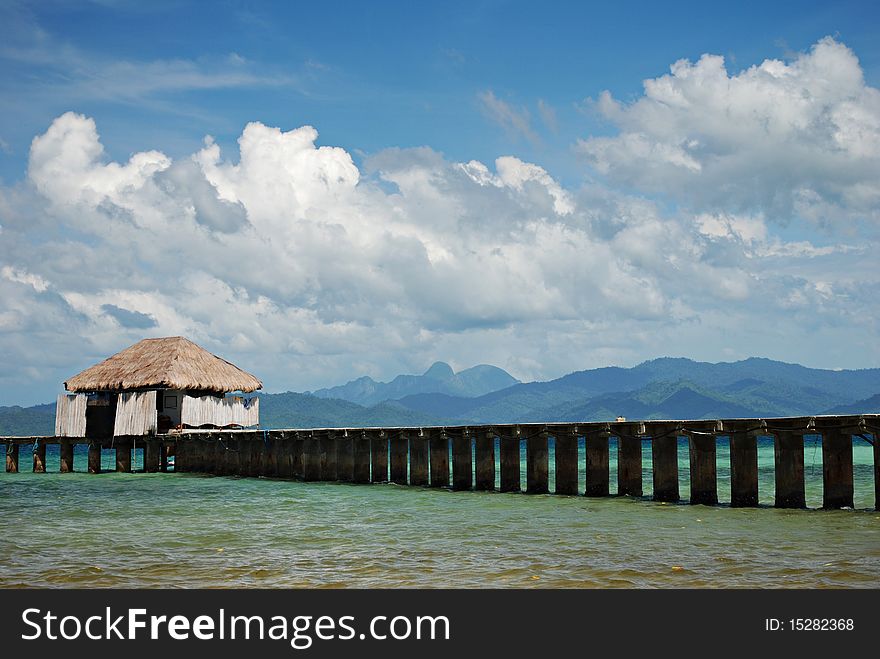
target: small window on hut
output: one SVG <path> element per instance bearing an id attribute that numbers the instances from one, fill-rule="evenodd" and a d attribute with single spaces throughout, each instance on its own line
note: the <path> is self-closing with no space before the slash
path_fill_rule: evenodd
<path id="1" fill-rule="evenodd" d="M 177 409 L 177 398 L 176 394 L 171 396 L 164 396 L 164 407 L 168 409 Z"/>

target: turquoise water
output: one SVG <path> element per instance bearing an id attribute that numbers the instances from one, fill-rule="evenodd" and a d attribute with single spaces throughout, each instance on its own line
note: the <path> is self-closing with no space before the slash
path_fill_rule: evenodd
<path id="1" fill-rule="evenodd" d="M 179 474 L 58 474 L 57 447 L 48 447 L 46 474 L 30 474 L 28 448 L 22 447 L 21 474 L 0 473 L 0 586 L 161 587 L 880 587 L 880 514 L 868 509 L 873 506 L 873 449 L 858 440 L 854 445 L 856 511 L 798 511 L 660 504 L 644 499 L 458 492 L 387 485 L 351 485 Z M 805 454 L 808 506 L 821 506 L 821 443 L 807 436 Z M 773 442 L 760 440 L 760 502 L 773 504 Z M 718 441 L 719 499 L 730 499 L 727 443 Z M 679 445 L 681 493 L 687 499 L 687 443 Z M 651 495 L 650 443 L 643 446 L 645 495 Z M 611 440 L 611 490 L 615 491 L 616 443 Z M 86 471 L 84 446 L 75 455 L 75 470 Z M 104 469 L 114 468 L 113 452 L 104 452 Z M 136 469 L 143 457 L 136 451 Z"/>

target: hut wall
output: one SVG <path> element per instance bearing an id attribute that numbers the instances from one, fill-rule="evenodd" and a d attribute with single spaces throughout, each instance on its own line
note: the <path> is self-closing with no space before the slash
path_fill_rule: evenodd
<path id="1" fill-rule="evenodd" d="M 86 416 L 87 394 L 60 394 L 57 399 L 56 411 L 55 436 L 62 437 L 86 437 Z"/>
<path id="2" fill-rule="evenodd" d="M 220 398 L 212 396 L 193 397 L 182 395 L 181 422 L 184 426 L 197 427 L 207 425 L 219 427 L 224 427 L 235 425 L 244 427 L 255 426 L 259 424 L 259 398 L 254 398 L 247 400 L 239 396 Z"/>
<path id="3" fill-rule="evenodd" d="M 114 436 L 130 436 L 153 435 L 157 433 L 157 420 L 156 399 L 157 391 L 121 393 L 118 399 L 115 416 L 114 431 Z"/>

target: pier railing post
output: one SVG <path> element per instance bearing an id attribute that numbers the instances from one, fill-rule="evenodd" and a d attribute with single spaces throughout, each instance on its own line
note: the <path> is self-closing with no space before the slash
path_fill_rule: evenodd
<path id="1" fill-rule="evenodd" d="M 371 483 L 383 483 L 388 482 L 388 446 L 389 442 L 387 433 L 383 430 L 372 432 L 370 441 L 371 447 Z"/>
<path id="2" fill-rule="evenodd" d="M 609 432 L 589 433 L 585 437 L 586 476 L 585 495 L 593 497 L 609 496 Z"/>
<path id="3" fill-rule="evenodd" d="M 482 491 L 491 491 L 495 489 L 495 432 L 491 429 L 482 428 L 476 431 L 475 440 L 475 490 Z"/>
<path id="4" fill-rule="evenodd" d="M 641 497 L 643 493 L 642 444 L 642 439 L 639 435 L 641 428 L 635 424 L 613 424 L 611 432 L 618 437 L 618 453 L 617 492 L 619 496 L 628 496 Z"/>
<path id="5" fill-rule="evenodd" d="M 388 433 L 390 437 L 390 481 L 399 485 L 408 485 L 407 465 L 408 459 L 408 432 L 403 430 L 389 430 Z"/>
<path id="6" fill-rule="evenodd" d="M 46 444 L 44 440 L 37 440 L 33 448 L 33 473 L 45 473 L 46 469 Z"/>
<path id="7" fill-rule="evenodd" d="M 499 431 L 500 472 L 500 492 L 521 492 L 521 460 L 520 437 L 517 429 L 512 429 L 508 427 Z"/>
<path id="8" fill-rule="evenodd" d="M 429 439 L 425 430 L 420 429 L 416 431 L 409 433 L 410 476 L 410 485 L 417 486 L 427 486 L 429 483 L 428 461 L 429 447 Z"/>
<path id="9" fill-rule="evenodd" d="M 680 501 L 678 471 L 678 436 L 680 431 L 677 424 L 652 424 L 651 430 L 652 444 L 653 486 L 653 500 L 664 502 L 676 502 Z"/>
<path id="10" fill-rule="evenodd" d="M 430 487 L 449 487 L 449 454 L 448 437 L 444 428 L 430 431 Z"/>
<path id="11" fill-rule="evenodd" d="M 526 448 L 527 452 L 527 487 L 526 492 L 530 494 L 544 494 L 549 492 L 548 455 L 548 433 L 546 429 L 537 431 L 533 429 L 528 431 Z"/>
<path id="12" fill-rule="evenodd" d="M 353 433 L 346 431 L 337 434 L 336 442 L 337 450 L 337 480 L 344 482 L 352 482 L 354 479 L 354 442 Z"/>
<path id="13" fill-rule="evenodd" d="M 758 482 L 758 466 L 757 437 L 756 430 L 748 428 L 746 423 L 740 423 L 734 426 L 732 422 L 725 421 L 724 425 L 727 430 L 730 448 L 731 502 L 731 507 L 757 507 L 759 499 Z"/>
<path id="14" fill-rule="evenodd" d="M 471 434 L 468 428 L 462 428 L 454 431 L 452 435 L 452 454 L 453 462 L 452 485 L 452 490 L 470 490 L 472 487 L 472 451 Z"/>
<path id="15" fill-rule="evenodd" d="M 690 503 L 694 505 L 717 505 L 718 501 L 717 488 L 717 468 L 716 459 L 717 449 L 716 438 L 714 434 L 705 434 L 700 431 L 688 433 L 690 476 Z"/>
<path id="16" fill-rule="evenodd" d="M 555 443 L 554 459 L 555 465 L 555 493 L 561 495 L 578 495 L 578 431 L 577 426 L 555 428 L 553 432 Z"/>
<path id="17" fill-rule="evenodd" d="M 771 431 L 774 437 L 775 481 L 775 508 L 805 508 L 804 453 L 804 442 L 803 435 L 786 428 L 779 428 Z"/>
<path id="18" fill-rule="evenodd" d="M 69 473 L 73 472 L 73 467 L 74 445 L 72 441 L 68 439 L 61 439 L 59 442 L 59 456 L 60 462 L 59 469 L 60 473 Z"/>
<path id="19" fill-rule="evenodd" d="M 823 508 L 829 509 L 850 508 L 854 507 L 853 457 L 852 435 L 843 432 L 839 429 L 822 429 L 823 484 Z"/>
<path id="20" fill-rule="evenodd" d="M 6 472 L 11 473 L 19 473 L 19 465 L 20 445 L 12 441 L 6 444 Z"/>

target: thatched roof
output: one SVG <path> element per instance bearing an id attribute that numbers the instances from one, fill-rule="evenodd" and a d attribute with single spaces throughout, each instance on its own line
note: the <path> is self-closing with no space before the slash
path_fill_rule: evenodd
<path id="1" fill-rule="evenodd" d="M 250 392 L 263 388 L 260 380 L 230 363 L 210 353 L 184 337 L 145 339 L 72 377 L 64 383 L 66 390 L 74 392 L 119 391 L 138 389 L 167 388 L 208 391 L 221 393 L 235 391 Z"/>

